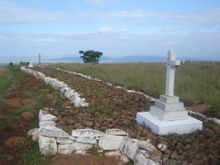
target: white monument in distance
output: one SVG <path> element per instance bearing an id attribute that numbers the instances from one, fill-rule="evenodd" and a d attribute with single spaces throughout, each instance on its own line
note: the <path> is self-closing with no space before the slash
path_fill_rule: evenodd
<path id="1" fill-rule="evenodd" d="M 28 67 L 31 68 L 33 67 L 33 65 L 30 61 Z"/>
<path id="2" fill-rule="evenodd" d="M 161 95 L 159 100 L 155 100 L 155 106 L 151 106 L 150 108 L 150 112 L 138 112 L 136 118 L 137 122 L 149 128 L 155 133 L 161 135 L 165 135 L 175 133 L 180 134 L 184 134 L 193 132 L 197 130 L 202 130 L 202 126 L 203 124 L 201 121 L 194 118 L 188 115 L 188 111 L 184 108 L 184 104 L 181 102 L 179 102 L 179 97 L 175 96 L 174 95 L 175 73 L 175 67 L 180 66 L 180 62 L 181 61 L 177 60 L 176 61 L 175 52 L 171 50 L 168 53 L 167 63 L 166 80 L 166 88 L 165 95 Z"/>

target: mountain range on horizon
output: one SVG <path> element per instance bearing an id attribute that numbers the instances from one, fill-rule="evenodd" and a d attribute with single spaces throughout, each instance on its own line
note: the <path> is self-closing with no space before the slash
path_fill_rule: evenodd
<path id="1" fill-rule="evenodd" d="M 100 59 L 100 63 L 120 63 L 139 62 L 164 62 L 166 61 L 166 57 L 160 56 L 132 56 L 116 57 L 102 56 Z M 83 62 L 81 58 L 79 57 L 67 55 L 63 57 L 52 57 L 44 58 L 46 57 L 42 56 L 42 62 L 45 63 L 49 63 L 68 62 L 74 62 L 81 63 Z M 16 57 L 12 57 L 14 58 L 6 59 L 2 58 L 2 59 L 0 62 L 2 64 L 6 63 L 13 62 L 17 63 L 21 61 L 30 61 L 33 63 L 37 63 L 39 59 L 35 58 L 30 58 L 20 57 L 22 58 Z M 212 61 L 214 60 L 212 59 L 208 60 L 208 59 L 197 58 L 189 57 L 179 57 L 176 59 L 183 61 Z M 214 61 L 220 61 L 220 59 L 215 59 Z"/>

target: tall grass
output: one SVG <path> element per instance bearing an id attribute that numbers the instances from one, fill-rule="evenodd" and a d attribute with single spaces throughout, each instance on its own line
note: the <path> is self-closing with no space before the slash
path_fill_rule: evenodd
<path id="1" fill-rule="evenodd" d="M 6 88 L 9 86 L 12 81 L 13 77 L 13 76 L 9 70 L 9 68 L 5 67 L 0 67 L 0 93 Z"/>
<path id="2" fill-rule="evenodd" d="M 164 94 L 165 88 L 165 79 L 166 65 L 159 63 L 134 63 L 112 64 L 100 64 L 96 65 L 88 64 L 81 64 L 62 63 L 58 64 L 49 65 L 53 67 L 58 67 L 69 70 L 78 72 L 105 80 L 105 81 L 120 85 L 125 87 L 142 91 L 148 94 L 157 98 L 162 94 Z M 201 62 L 194 62 L 192 63 L 186 63 L 177 68 L 176 73 L 175 95 L 179 96 L 181 100 L 183 100 L 188 105 L 204 103 L 208 104 L 217 105 L 220 107 L 220 63 L 214 63 L 216 64 Z"/>

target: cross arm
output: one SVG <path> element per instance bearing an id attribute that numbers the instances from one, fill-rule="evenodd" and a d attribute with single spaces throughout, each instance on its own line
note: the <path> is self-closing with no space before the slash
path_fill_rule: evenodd
<path id="1" fill-rule="evenodd" d="M 175 67 L 180 66 L 180 61 L 178 60 L 171 60 L 170 62 L 169 60 L 167 64 L 172 67 Z"/>

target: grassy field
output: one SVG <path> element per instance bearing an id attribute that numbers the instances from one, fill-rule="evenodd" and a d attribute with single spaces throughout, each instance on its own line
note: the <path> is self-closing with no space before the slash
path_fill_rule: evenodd
<path id="1" fill-rule="evenodd" d="M 5 67 L 0 67 L 0 93 L 9 86 L 13 79 L 13 75 L 10 71 L 9 68 Z"/>
<path id="2" fill-rule="evenodd" d="M 166 65 L 159 63 L 135 63 L 113 64 L 100 64 L 96 65 L 88 64 L 81 64 L 62 63 L 58 64 L 49 65 L 53 67 L 58 67 L 69 70 L 83 73 L 84 74 L 99 78 L 105 81 L 115 84 L 123 86 L 129 89 L 133 89 L 141 91 L 157 98 L 162 94 L 164 94 L 165 88 L 165 79 Z M 192 63 L 186 63 L 177 68 L 176 75 L 176 86 L 175 95 L 179 96 L 182 101 L 187 105 L 194 105 L 203 103 L 213 105 L 210 109 L 214 115 L 220 118 L 220 63 L 216 63 L 214 64 L 206 62 L 194 62 Z"/>

